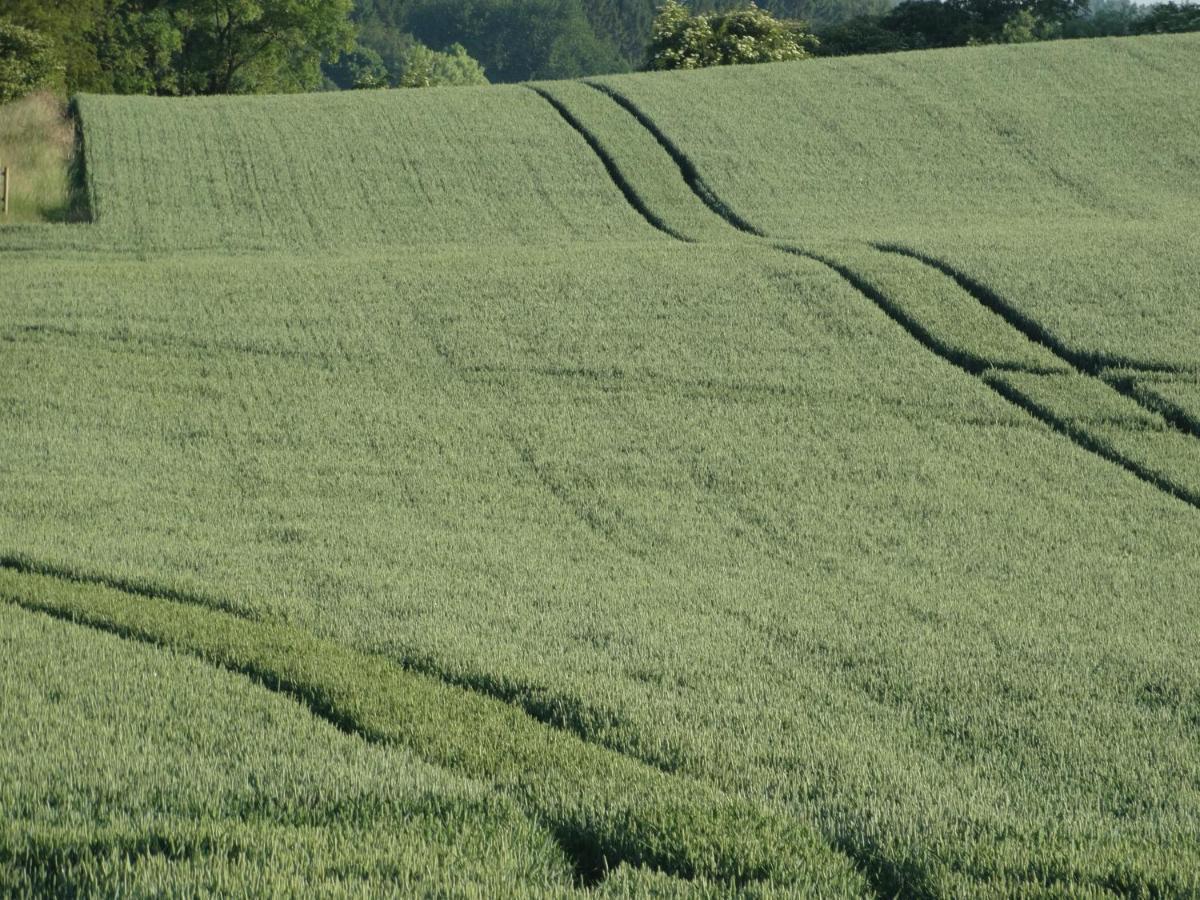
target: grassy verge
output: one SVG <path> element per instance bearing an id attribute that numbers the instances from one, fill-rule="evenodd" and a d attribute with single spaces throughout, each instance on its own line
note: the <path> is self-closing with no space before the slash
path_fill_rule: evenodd
<path id="1" fill-rule="evenodd" d="M 63 101 L 49 93 L 40 92 L 0 107 L 0 165 L 13 171 L 8 216 L 0 215 L 0 223 L 77 221 L 83 217 L 71 194 L 69 172 L 75 141 L 74 130 Z"/>

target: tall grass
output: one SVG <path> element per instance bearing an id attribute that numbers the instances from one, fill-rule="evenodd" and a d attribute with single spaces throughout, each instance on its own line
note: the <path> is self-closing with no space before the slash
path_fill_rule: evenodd
<path id="1" fill-rule="evenodd" d="M 24 222 L 62 222 L 79 220 L 87 214 L 79 207 L 71 187 L 70 173 L 75 142 L 75 131 L 63 101 L 50 92 L 39 92 L 0 106 L 0 166 L 10 168 L 12 172 L 9 213 L 6 218 L 0 215 L 0 224 Z"/>

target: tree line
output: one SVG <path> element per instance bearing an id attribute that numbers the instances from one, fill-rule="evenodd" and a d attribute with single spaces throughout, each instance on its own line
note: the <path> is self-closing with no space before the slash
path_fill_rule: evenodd
<path id="1" fill-rule="evenodd" d="M 645 68 L 674 68 L 1028 40 L 1200 30 L 1200 6 L 1170 2 L 1144 7 L 1127 0 L 1015 0 L 817 0 L 763 0 L 761 7 L 739 0 L 601 0 L 112 0 L 0 0 L 0 102 L 42 83 L 64 91 L 181 95 L 472 84 L 572 77 Z"/>
<path id="2" fill-rule="evenodd" d="M 1057 39 L 1200 31 L 1200 6 L 1170 2 L 1142 6 L 1128 0 L 1052 0 L 905 0 L 884 13 L 855 16 L 821 34 L 821 52 L 826 55 L 845 55 L 996 43 L 1015 43 Z"/>

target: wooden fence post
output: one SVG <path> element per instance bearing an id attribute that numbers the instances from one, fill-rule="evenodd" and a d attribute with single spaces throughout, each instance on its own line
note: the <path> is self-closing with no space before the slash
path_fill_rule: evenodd
<path id="1" fill-rule="evenodd" d="M 11 178 L 11 165 L 0 169 L 0 174 L 3 178 L 3 198 L 2 202 L 3 214 L 7 217 L 9 209 L 10 184 Z"/>

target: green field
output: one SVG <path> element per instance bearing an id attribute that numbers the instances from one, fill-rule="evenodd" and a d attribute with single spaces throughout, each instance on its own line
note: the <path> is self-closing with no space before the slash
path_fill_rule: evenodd
<path id="1" fill-rule="evenodd" d="M 1200 91 L 1195 78 L 1200 35 L 979 48 L 487 88 L 180 100 L 86 96 L 76 101 L 91 222 L 0 227 L 0 895 L 1087 897 L 1200 897 Z"/>

